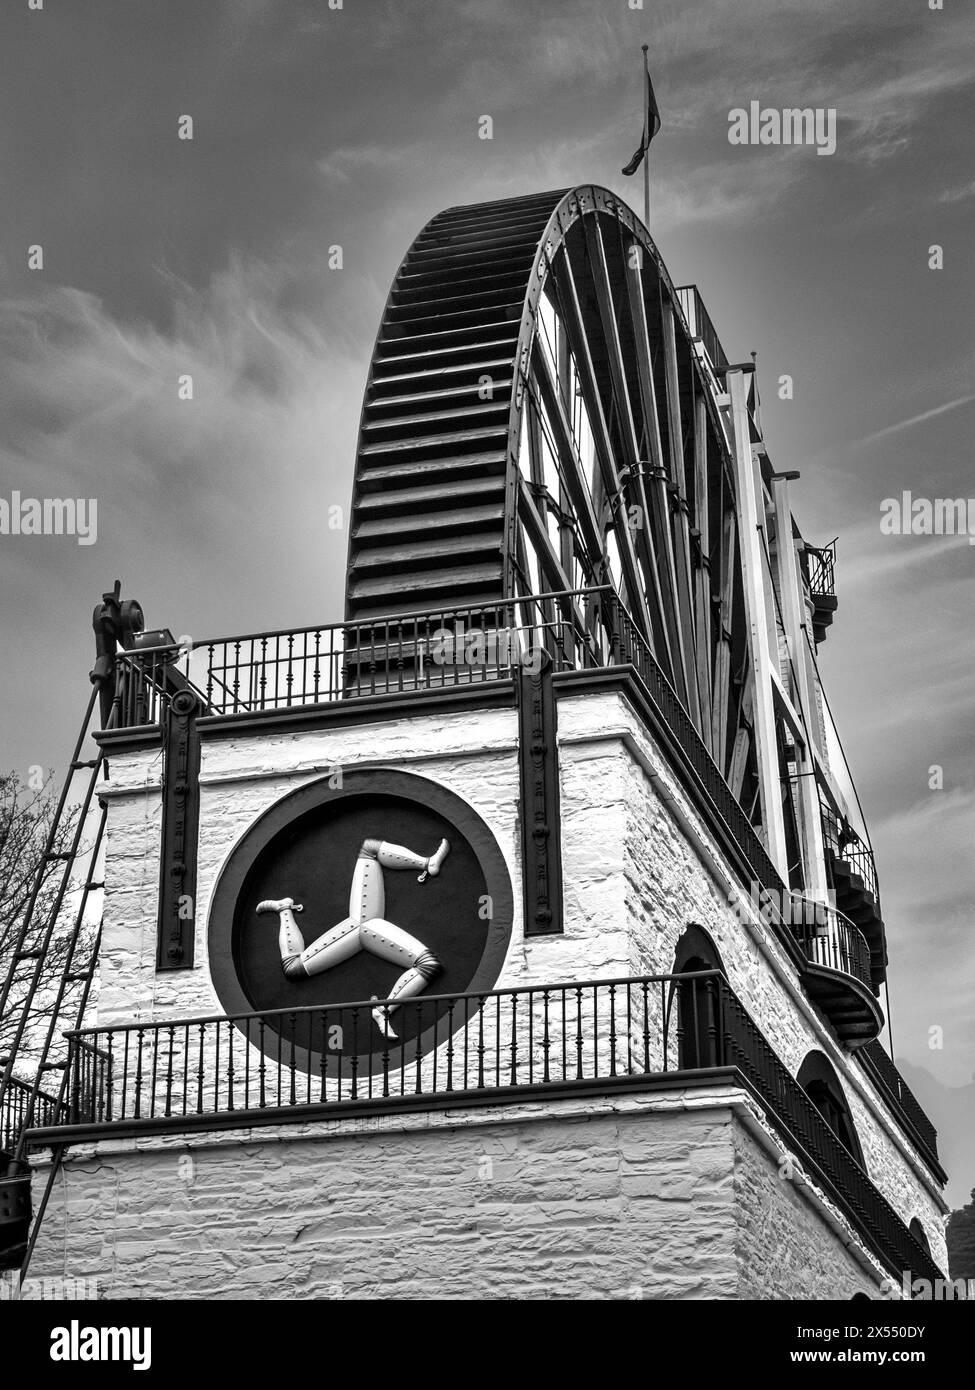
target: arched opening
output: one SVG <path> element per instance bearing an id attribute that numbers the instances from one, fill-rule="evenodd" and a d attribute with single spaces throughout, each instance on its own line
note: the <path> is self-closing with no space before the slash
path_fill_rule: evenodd
<path id="1" fill-rule="evenodd" d="M 694 1070 L 720 1065 L 721 1056 L 720 1015 L 717 983 L 714 978 L 681 979 L 676 982 L 678 1063 L 680 1069 Z M 717 970 L 727 977 L 721 956 L 710 935 L 700 926 L 691 923 L 683 932 L 676 945 L 673 973 L 682 976 Z M 671 991 L 672 1002 L 675 991 Z"/>
<path id="2" fill-rule="evenodd" d="M 918 1218 L 914 1216 L 909 1224 L 909 1231 L 923 1248 L 929 1256 L 931 1254 L 931 1247 L 923 1226 Z"/>
<path id="3" fill-rule="evenodd" d="M 838 1139 L 861 1167 L 865 1168 L 863 1155 L 850 1108 L 837 1073 L 826 1056 L 818 1051 L 811 1051 L 804 1060 L 797 1075 L 797 1081 Z"/>
<path id="4" fill-rule="evenodd" d="M 692 969 L 716 969 L 728 977 L 720 953 L 711 936 L 704 928 L 697 924 L 689 924 L 676 943 L 673 973 L 685 973 Z M 692 966 L 689 962 L 699 960 L 704 964 Z"/>

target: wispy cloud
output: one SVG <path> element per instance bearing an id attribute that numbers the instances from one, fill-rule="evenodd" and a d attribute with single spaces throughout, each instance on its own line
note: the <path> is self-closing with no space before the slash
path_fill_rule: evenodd
<path id="1" fill-rule="evenodd" d="M 939 416 L 975 401 L 975 392 L 945 403 L 883 428 L 849 444 L 848 448 L 856 448 L 899 433 L 931 419 Z"/>
<path id="2" fill-rule="evenodd" d="M 361 320 L 375 321 L 361 304 L 381 302 L 378 289 L 347 270 L 330 297 L 328 314 L 302 287 L 328 272 L 278 259 L 275 264 L 237 256 L 200 293 L 171 275 L 173 329 L 117 320 L 93 295 L 63 286 L 0 304 L 0 336 L 6 367 L 0 392 L 0 471 L 7 485 L 31 495 L 82 495 L 99 499 L 97 562 L 162 583 L 168 573 L 173 611 L 183 605 L 218 610 L 224 582 L 231 606 L 294 622 L 292 585 L 302 592 L 341 590 L 347 532 L 325 530 L 328 507 L 347 503 L 357 418 L 344 402 L 360 398 L 368 350 Z M 65 551 L 27 545 L 21 582 L 54 585 Z M 281 590 L 271 558 L 272 536 L 288 537 L 288 592 Z M 192 399 L 179 399 L 178 384 L 192 378 Z M 4 549 L 5 573 L 13 552 L 10 543 Z M 210 601 L 189 598 L 195 586 Z M 178 621 L 172 611 L 156 619 Z"/>
<path id="3" fill-rule="evenodd" d="M 855 152 L 869 161 L 887 158 L 908 146 L 919 127 L 919 114 L 927 105 L 944 96 L 969 87 L 971 82 L 971 65 L 966 53 L 958 50 L 949 35 L 929 32 L 913 50 L 904 53 L 905 71 L 889 78 L 878 80 L 879 68 L 876 62 L 860 62 L 860 74 L 863 80 L 841 100 L 840 115 L 851 124 Z"/>
<path id="4" fill-rule="evenodd" d="M 769 215 L 777 205 L 786 210 L 788 189 L 801 178 L 803 165 L 810 153 L 808 149 L 792 146 L 763 152 L 758 158 L 750 151 L 730 162 L 709 163 L 696 168 L 689 174 L 665 174 L 657 180 L 654 198 L 655 223 L 676 227 L 698 224 L 741 223 L 760 214 Z"/>
<path id="5" fill-rule="evenodd" d="M 919 537 L 884 535 L 880 529 L 882 515 L 878 500 L 875 516 L 858 525 L 845 527 L 842 537 L 843 560 L 842 579 L 845 593 L 865 585 L 873 589 L 903 577 L 906 583 L 933 584 L 951 558 L 964 556 L 965 563 L 973 564 L 973 555 L 967 536 Z M 914 579 L 907 580 L 906 571 L 914 572 Z M 922 576 L 916 574 L 920 570 L 929 571 Z"/>
<path id="6" fill-rule="evenodd" d="M 958 1085 L 970 1079 L 975 1051 L 975 1018 L 972 1007 L 972 981 L 975 977 L 975 858 L 970 851 L 975 823 L 975 787 L 950 788 L 928 792 L 925 799 L 875 825 L 875 840 L 883 845 L 881 868 L 886 899 L 898 902 L 897 917 L 887 920 L 895 985 L 894 1029 L 900 1049 L 915 1063 L 930 1066 L 944 1083 Z M 933 1055 L 927 1046 L 931 1027 L 943 1028 L 946 1046 Z M 917 981 L 940 981 L 937 993 L 917 988 Z"/>
<path id="7" fill-rule="evenodd" d="M 409 165 L 411 157 L 416 155 L 420 147 L 406 148 L 398 144 L 391 142 L 385 145 L 372 144 L 339 148 L 318 160 L 316 166 L 318 172 L 326 182 L 348 183 L 352 177 L 362 173 L 375 172 L 381 173 L 397 166 Z"/>
<path id="8" fill-rule="evenodd" d="M 975 195 L 975 180 L 948 190 L 941 194 L 939 201 L 944 204 L 951 204 L 966 200 Z"/>

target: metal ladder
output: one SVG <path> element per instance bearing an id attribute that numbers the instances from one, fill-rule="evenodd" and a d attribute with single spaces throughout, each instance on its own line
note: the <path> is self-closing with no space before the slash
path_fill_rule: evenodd
<path id="1" fill-rule="evenodd" d="M 64 1068 L 63 1062 L 50 1060 L 59 1027 L 78 1026 L 87 1006 L 97 955 L 100 925 L 86 962 L 76 958 L 90 895 L 104 885 L 94 877 L 105 829 L 106 807 L 102 802 L 80 898 L 66 937 L 57 932 L 65 897 L 71 887 L 74 867 L 83 850 L 82 841 L 98 781 L 106 765 L 102 751 L 91 760 L 81 757 L 98 695 L 97 687 L 91 694 L 32 887 L 0 993 L 0 1018 L 4 1018 L 14 987 L 24 987 L 17 1001 L 19 1013 L 0 1080 L 0 1107 L 11 1087 L 19 1051 L 26 1041 L 39 1056 L 22 1129 L 30 1125 L 45 1075 Z M 67 851 L 56 848 L 71 792 L 81 773 L 87 773 L 87 782 Z M 37 903 L 52 864 L 63 864 L 50 910 L 37 921 Z M 65 948 L 59 974 L 52 980 L 45 969 L 55 943 Z M 47 1025 L 39 1045 L 31 1037 L 31 1026 L 42 1010 L 51 1009 Z M 76 985 L 82 985 L 75 1010 L 71 1013 L 71 996 Z M 19 1158 L 23 1147 L 22 1131 L 13 1154 Z"/>
<path id="2" fill-rule="evenodd" d="M 105 593 L 92 621 L 98 638 L 98 658 L 91 674 L 92 689 L 0 991 L 0 1020 L 11 1006 L 17 1010 L 14 1031 L 5 1055 L 0 1060 L 0 1132 L 13 1140 L 12 1148 L 1 1153 L 15 1171 L 23 1163 L 29 1132 L 40 1108 L 58 1125 L 68 1110 L 69 1079 L 67 1058 L 57 1056 L 63 1032 L 83 1026 L 97 965 L 102 928 L 101 914 L 92 938 L 81 947 L 90 896 L 105 886 L 97 876 L 107 820 L 107 802 L 99 798 L 91 846 L 82 844 L 99 781 L 108 776 L 108 762 L 101 745 L 93 757 L 83 756 L 98 707 L 103 731 L 117 724 L 121 700 L 115 686 L 115 651 L 143 626 L 140 606 L 120 601 L 118 580 L 113 591 Z M 56 1144 L 40 1207 L 31 1227 L 20 1275 L 24 1279 L 65 1148 Z M 61 827 L 76 803 L 69 800 L 80 779 L 84 787 L 68 849 L 59 847 Z M 54 863 L 63 865 L 49 910 L 38 914 L 38 904 Z M 80 886 L 80 895 L 67 932 L 59 930 L 66 895 Z M 35 1063 L 33 1081 L 27 1082 L 14 1075 L 22 1051 Z M 53 949 L 64 950 L 57 973 L 52 976 L 49 967 Z M 87 855 L 87 866 L 80 884 L 74 880 L 77 863 Z M 45 1089 L 46 1078 L 57 1074 L 57 1086 Z M 40 1037 L 35 1037 L 37 1022 L 48 1017 Z"/>

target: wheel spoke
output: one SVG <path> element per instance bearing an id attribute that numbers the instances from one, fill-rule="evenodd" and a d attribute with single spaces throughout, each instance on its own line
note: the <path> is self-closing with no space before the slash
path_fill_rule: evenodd
<path id="1" fill-rule="evenodd" d="M 346 605 L 348 623 L 380 625 L 392 616 L 482 604 L 525 609 L 525 630 L 540 629 L 552 653 L 584 641 L 589 653 L 604 652 L 612 621 L 600 595 L 584 602 L 576 592 L 607 585 L 616 592 L 741 804 L 781 823 L 771 784 L 775 719 L 769 689 L 756 692 L 750 655 L 758 639 L 745 593 L 762 579 L 740 494 L 746 465 L 752 508 L 762 480 L 748 453 L 755 403 L 738 392 L 737 417 L 722 374 L 732 372 L 698 299 L 674 288 L 648 236 L 634 215 L 605 190 L 586 188 L 441 212 L 420 233 L 400 267 L 383 316 L 364 401 L 353 498 Z M 531 598 L 552 589 L 565 597 Z"/>
<path id="2" fill-rule="evenodd" d="M 669 513 L 670 509 L 667 487 L 667 470 L 664 463 L 660 434 L 658 406 L 653 375 L 642 266 L 642 248 L 632 241 L 627 250 L 638 249 L 641 255 L 628 258 L 627 288 L 633 329 L 644 423 L 644 436 L 649 454 L 650 472 L 650 498 L 644 497 L 648 554 L 646 563 L 652 572 L 652 591 L 664 617 L 670 651 L 683 655 L 681 636 L 677 577 Z M 686 662 L 684 672 L 686 689 Z"/>
<path id="3" fill-rule="evenodd" d="M 667 392 L 668 433 L 670 445 L 671 479 L 677 503 L 674 521 L 675 553 L 683 657 L 687 674 L 688 710 L 700 725 L 700 703 L 698 698 L 693 616 L 691 593 L 690 544 L 686 506 L 687 499 L 683 447 L 683 439 L 674 309 L 671 301 L 663 299 L 663 289 L 661 285 L 661 313 Z"/>
<path id="4" fill-rule="evenodd" d="M 582 392 L 593 431 L 596 455 L 608 502 L 618 518 L 621 496 L 621 485 L 611 441 L 600 397 L 587 334 L 584 326 L 572 266 L 564 247 L 554 269 L 571 350 L 578 370 Z M 652 642 L 644 594 L 629 529 L 624 522 L 615 532 L 626 591 L 633 608 L 633 619 L 642 635 Z"/>

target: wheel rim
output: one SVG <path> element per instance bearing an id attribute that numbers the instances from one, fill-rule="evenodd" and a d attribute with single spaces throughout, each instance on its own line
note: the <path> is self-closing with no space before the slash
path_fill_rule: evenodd
<path id="1" fill-rule="evenodd" d="M 346 605 L 350 622 L 609 584 L 619 594 L 646 644 L 752 822 L 760 821 L 731 440 L 720 348 L 692 335 L 676 290 L 648 233 L 632 211 L 605 188 L 583 187 L 443 211 L 420 232 L 397 271 L 384 312 L 364 396 L 354 483 Z M 566 599 L 582 625 L 605 621 L 575 599 Z"/>

